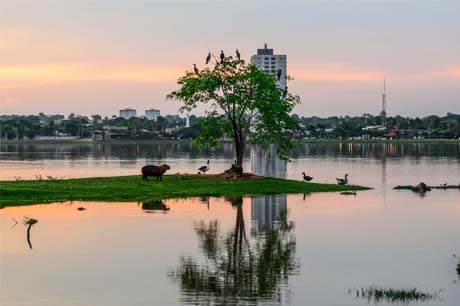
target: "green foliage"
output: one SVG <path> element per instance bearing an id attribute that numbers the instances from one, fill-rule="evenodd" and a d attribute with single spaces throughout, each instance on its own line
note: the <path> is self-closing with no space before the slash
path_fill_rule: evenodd
<path id="1" fill-rule="evenodd" d="M 300 103 L 300 98 L 280 89 L 277 84 L 274 76 L 259 70 L 253 65 L 248 64 L 243 60 L 239 60 L 227 57 L 222 61 L 216 62 L 212 68 L 205 68 L 197 73 L 188 71 L 177 81 L 181 88 L 170 93 L 166 98 L 181 101 L 184 105 L 180 108 L 180 112 L 189 112 L 200 104 L 204 104 L 208 106 L 205 119 L 201 122 L 202 132 L 197 142 L 203 144 L 215 145 L 220 138 L 228 137 L 234 140 L 238 163 L 242 162 L 242 158 L 247 138 L 253 143 L 261 144 L 265 146 L 271 143 L 278 144 L 280 156 L 284 156 L 291 145 L 291 135 L 296 125 L 290 114 L 296 104 Z"/>

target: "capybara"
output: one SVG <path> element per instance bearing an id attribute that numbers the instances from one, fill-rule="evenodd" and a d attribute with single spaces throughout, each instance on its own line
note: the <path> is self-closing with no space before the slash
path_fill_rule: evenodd
<path id="1" fill-rule="evenodd" d="M 162 180 L 162 177 L 165 172 L 170 169 L 170 166 L 166 164 L 164 164 L 160 166 L 151 165 L 147 165 L 145 166 L 141 169 L 142 175 L 142 179 L 147 181 L 149 176 L 153 176 L 157 178 L 158 181 L 158 179 Z"/>

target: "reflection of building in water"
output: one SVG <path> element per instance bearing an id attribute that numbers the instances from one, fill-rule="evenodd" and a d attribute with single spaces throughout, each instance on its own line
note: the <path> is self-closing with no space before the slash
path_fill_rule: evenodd
<path id="1" fill-rule="evenodd" d="M 278 158 L 276 145 L 272 144 L 266 149 L 256 145 L 251 147 L 251 170 L 254 174 L 263 176 L 278 177 L 286 177 L 286 161 Z"/>
<path id="2" fill-rule="evenodd" d="M 262 230 L 273 229 L 277 229 L 281 221 L 284 220 L 285 222 L 287 215 L 287 195 L 267 195 L 265 196 L 257 196 L 251 198 L 251 219 L 253 224 L 253 228 L 258 231 Z"/>

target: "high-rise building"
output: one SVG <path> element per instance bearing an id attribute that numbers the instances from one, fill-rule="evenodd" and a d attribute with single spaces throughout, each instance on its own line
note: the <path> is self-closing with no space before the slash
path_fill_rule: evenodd
<path id="1" fill-rule="evenodd" d="M 128 108 L 123 109 L 119 110 L 119 117 L 121 117 L 127 119 L 138 116 L 137 115 L 137 111 L 134 109 Z"/>
<path id="2" fill-rule="evenodd" d="M 157 119 L 160 115 L 160 110 L 152 109 L 147 109 L 149 110 L 145 110 L 145 116 L 147 119 L 156 121 Z"/>
<path id="3" fill-rule="evenodd" d="M 260 70 L 274 75 L 277 77 L 280 70 L 280 78 L 278 82 L 279 87 L 284 90 L 287 85 L 287 55 L 280 55 L 274 54 L 274 49 L 268 49 L 266 42 L 263 49 L 257 49 L 257 54 L 251 56 L 251 63 L 256 66 Z"/>

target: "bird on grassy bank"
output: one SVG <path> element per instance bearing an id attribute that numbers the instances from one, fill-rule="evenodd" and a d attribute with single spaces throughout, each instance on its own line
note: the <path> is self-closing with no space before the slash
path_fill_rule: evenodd
<path id="1" fill-rule="evenodd" d="M 306 175 L 305 172 L 302 172 L 303 176 L 303 180 L 308 182 L 312 180 L 313 178 L 313 177 Z"/>
<path id="2" fill-rule="evenodd" d="M 198 168 L 199 171 L 204 173 L 204 174 L 210 169 L 209 166 L 210 161 L 208 160 L 207 159 L 207 164 Z"/>
<path id="3" fill-rule="evenodd" d="M 196 68 L 196 64 L 193 64 L 194 68 L 194 72 L 195 74 L 199 74 L 199 71 L 197 67 Z"/>
<path id="4" fill-rule="evenodd" d="M 348 174 L 345 174 L 345 178 L 344 179 L 340 178 L 336 178 L 338 184 L 340 185 L 344 185 L 348 184 Z"/>

